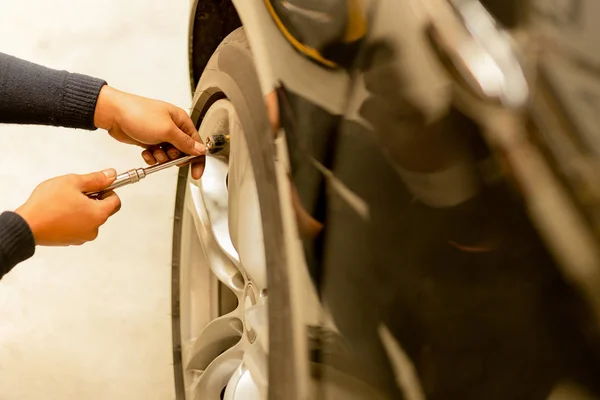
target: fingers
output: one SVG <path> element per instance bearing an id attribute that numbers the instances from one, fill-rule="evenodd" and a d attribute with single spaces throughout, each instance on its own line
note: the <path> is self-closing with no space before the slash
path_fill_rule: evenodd
<path id="1" fill-rule="evenodd" d="M 159 147 L 153 150 L 153 154 L 154 158 L 159 162 L 157 163 L 163 163 L 169 160 L 169 159 L 166 153 L 162 148 Z"/>
<path id="2" fill-rule="evenodd" d="M 103 189 L 107 187 L 112 184 L 116 177 L 116 171 L 113 169 L 109 169 L 99 172 L 92 173 L 84 175 L 74 175 L 78 189 L 83 192 L 98 191 Z"/>
<path id="3" fill-rule="evenodd" d="M 204 172 L 205 168 L 205 157 L 203 157 L 203 158 L 191 164 L 191 172 L 192 178 L 197 180 L 201 178 Z"/>
<path id="4" fill-rule="evenodd" d="M 159 163 L 163 163 L 180 157 L 184 154 L 195 155 L 201 155 L 205 154 L 205 148 L 191 119 L 185 111 L 177 107 L 161 102 L 168 112 L 169 121 L 161 120 L 154 131 L 150 134 L 145 130 L 146 136 L 137 138 L 139 143 L 145 143 L 147 147 L 142 153 L 143 158 L 147 164 L 152 165 Z M 157 143 L 157 139 L 163 143 Z M 163 119 L 166 114 L 162 114 Z M 128 135 L 133 137 L 131 133 Z"/>
<path id="5" fill-rule="evenodd" d="M 191 137 L 197 135 L 197 131 L 192 120 L 185 111 L 179 108 L 175 108 L 171 113 L 172 118 L 175 123 L 180 130 L 187 135 Z"/>
<path id="6" fill-rule="evenodd" d="M 142 156 L 146 163 L 150 165 L 153 165 L 157 163 L 157 161 L 153 154 L 151 150 L 147 149 L 142 152 Z"/>
<path id="7" fill-rule="evenodd" d="M 150 165 L 153 165 L 157 163 L 162 163 L 171 160 L 176 159 L 181 157 L 182 155 L 181 151 L 174 147 L 168 144 L 165 144 L 161 146 L 153 146 L 147 149 L 142 152 L 142 156 L 145 162 Z"/>
<path id="8" fill-rule="evenodd" d="M 200 142 L 198 133 L 191 119 L 186 112 L 181 109 L 175 107 L 169 111 L 175 126 L 171 132 L 169 142 L 175 146 L 178 149 L 184 153 L 192 155 L 201 155 L 205 153 L 204 145 Z"/>
<path id="9" fill-rule="evenodd" d="M 199 141 L 194 140 L 191 136 L 189 136 L 178 128 L 174 128 L 170 135 L 170 139 L 169 142 L 182 152 L 191 155 L 201 155 L 205 154 L 205 148 L 203 144 Z"/>
<path id="10" fill-rule="evenodd" d="M 176 159 L 182 156 L 182 153 L 177 149 L 173 147 L 171 147 L 167 149 L 166 152 L 170 160 Z"/>
<path id="11" fill-rule="evenodd" d="M 95 228 L 95 229 L 90 230 L 87 234 L 83 235 L 83 240 L 79 242 L 75 243 L 75 245 L 82 245 L 88 242 L 90 242 L 96 240 L 99 234 L 99 228 Z"/>
<path id="12" fill-rule="evenodd" d="M 104 195 L 98 200 L 95 202 L 101 211 L 101 214 L 104 221 L 116 213 L 121 209 L 121 200 L 115 192 L 111 191 Z"/>

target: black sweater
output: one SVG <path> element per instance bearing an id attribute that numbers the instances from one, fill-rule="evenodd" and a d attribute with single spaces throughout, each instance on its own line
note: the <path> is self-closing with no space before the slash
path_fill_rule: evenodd
<path id="1" fill-rule="evenodd" d="M 97 100 L 101 87 L 107 82 L 91 77 L 50 69 L 0 53 L 0 123 L 34 124 L 59 126 L 94 130 L 94 114 Z M 35 250 L 35 243 L 33 235 L 27 223 L 18 215 L 12 212 L 0 213 L 0 278 L 18 263 L 32 256 Z"/>

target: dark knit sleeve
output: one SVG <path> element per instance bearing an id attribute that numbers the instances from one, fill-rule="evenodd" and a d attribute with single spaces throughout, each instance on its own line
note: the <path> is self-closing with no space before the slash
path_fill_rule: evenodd
<path id="1" fill-rule="evenodd" d="M 106 82 L 102 80 L 88 76 L 50 69 L 33 63 L 0 53 L 0 123 L 32 124 L 60 126 L 92 130 L 97 129 L 94 125 L 94 114 L 99 92 L 102 87 Z"/>
<path id="2" fill-rule="evenodd" d="M 15 265 L 31 257 L 35 251 L 35 241 L 30 228 L 25 220 L 19 215 L 13 212 L 5 212 L 0 215 L 0 278 L 10 271 Z"/>

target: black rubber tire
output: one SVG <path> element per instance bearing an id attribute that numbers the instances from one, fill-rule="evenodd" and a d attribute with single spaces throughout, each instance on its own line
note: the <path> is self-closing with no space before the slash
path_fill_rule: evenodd
<path id="1" fill-rule="evenodd" d="M 243 27 L 227 36 L 210 59 L 196 89 L 196 93 L 203 99 L 196 103 L 191 116 L 198 127 L 204 114 L 215 99 L 226 97 L 234 106 L 245 135 L 256 181 L 262 221 L 269 292 L 269 327 L 271 340 L 269 346 L 269 399 L 296 399 L 292 345 L 294 333 L 291 323 L 288 274 L 285 265 L 285 248 L 277 181 L 275 172 L 273 139 L 253 59 Z M 172 275 L 172 311 L 174 375 L 177 400 L 185 400 L 182 365 L 179 309 L 180 271 L 180 252 L 182 237 L 182 223 L 188 168 L 181 168 L 178 179 L 173 236 Z M 210 95 L 203 96 L 204 91 Z"/>

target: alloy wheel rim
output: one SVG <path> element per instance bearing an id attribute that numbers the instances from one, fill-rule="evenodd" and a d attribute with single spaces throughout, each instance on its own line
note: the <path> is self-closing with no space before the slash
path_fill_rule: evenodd
<path id="1" fill-rule="evenodd" d="M 264 398 L 267 390 L 267 360 L 268 338 L 266 267 L 261 217 L 255 180 L 243 131 L 234 108 L 226 98 L 213 103 L 203 118 L 199 131 L 202 138 L 219 133 L 229 133 L 231 146 L 221 154 L 207 157 L 206 168 L 203 178 L 197 182 L 188 175 L 182 219 L 182 230 L 180 291 L 181 345 L 183 375 L 187 400 L 203 399 L 250 400 Z"/>

